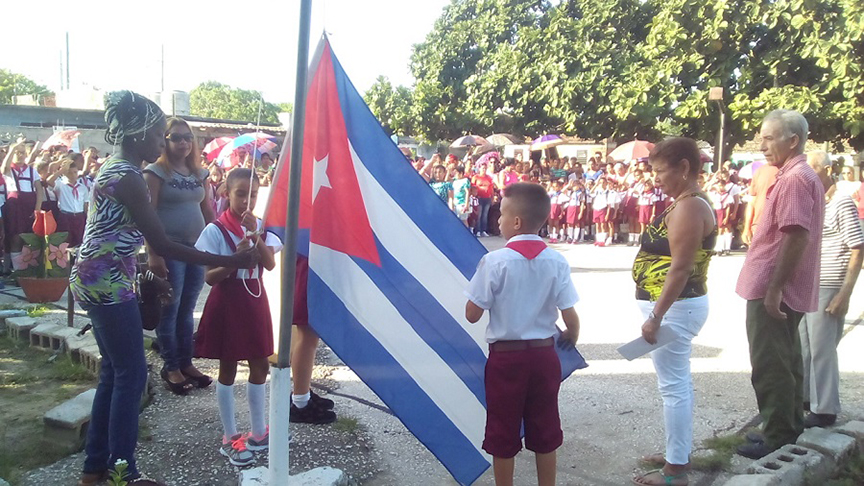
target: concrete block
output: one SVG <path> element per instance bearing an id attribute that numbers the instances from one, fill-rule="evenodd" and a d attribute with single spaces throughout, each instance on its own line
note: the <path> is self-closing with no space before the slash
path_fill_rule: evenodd
<path id="1" fill-rule="evenodd" d="M 754 462 L 746 470 L 747 474 L 768 475 L 778 478 L 780 484 L 794 486 L 803 485 L 805 477 L 805 465 L 795 459 L 800 456 L 789 451 L 783 451 L 782 448 Z M 808 452 L 814 453 L 798 446 L 797 450 L 804 454 Z M 821 454 L 817 454 L 821 458 Z"/>
<path id="2" fill-rule="evenodd" d="M 88 333 L 83 336 L 77 336 L 77 332 L 76 335 L 70 336 L 66 341 L 66 351 L 71 357 L 73 361 L 81 363 L 80 350 L 86 347 L 98 346 L 95 339 L 92 334 Z"/>
<path id="3" fill-rule="evenodd" d="M 849 436 L 853 438 L 857 441 L 859 449 L 864 454 L 864 421 L 851 421 L 834 429 L 835 432 Z"/>
<path id="4" fill-rule="evenodd" d="M 51 334 L 61 329 L 61 327 L 53 324 L 40 324 L 30 330 L 29 335 L 30 346 L 51 349 Z"/>
<path id="5" fill-rule="evenodd" d="M 96 344 L 84 347 L 79 350 L 80 361 L 82 365 L 93 373 L 98 375 L 101 364 L 101 354 L 97 345 Z"/>
<path id="6" fill-rule="evenodd" d="M 51 340 L 51 349 L 58 350 L 64 346 L 68 339 L 75 337 L 77 335 L 78 329 L 66 326 L 61 326 L 57 331 L 49 335 L 49 337 Z"/>
<path id="7" fill-rule="evenodd" d="M 0 486 L 10 486 L 10 484 L 6 481 L 4 479 L 0 478 Z"/>
<path id="8" fill-rule="evenodd" d="M 764 474 L 749 474 L 745 475 L 738 475 L 734 476 L 723 485 L 725 486 L 778 486 L 781 484 L 779 479 L 777 476 Z"/>
<path id="9" fill-rule="evenodd" d="M 10 335 L 13 339 L 20 339 L 29 341 L 29 334 L 30 330 L 37 326 L 37 322 L 35 319 L 27 317 L 6 318 L 6 325 L 9 331 Z"/>
<path id="10" fill-rule="evenodd" d="M 0 310 L 0 331 L 5 330 L 6 328 L 6 319 L 10 318 L 23 317 L 27 315 L 26 311 L 17 309 L 9 309 L 7 310 Z M 2 486 L 1 482 L 0 486 Z"/>
<path id="11" fill-rule="evenodd" d="M 318 468 L 295 475 L 290 476 L 290 484 L 296 486 L 348 486 L 348 477 L 341 470 L 329 467 L 320 467 Z M 239 486 L 267 486 L 269 483 L 269 472 L 267 467 L 254 467 L 256 468 L 245 469 L 240 471 L 239 482 Z"/>
<path id="12" fill-rule="evenodd" d="M 816 427 L 804 430 L 806 431 L 797 439 L 797 444 L 817 451 L 827 456 L 833 460 L 835 467 L 840 464 L 849 459 L 854 452 L 857 446 L 856 440 L 849 436 Z"/>
<path id="13" fill-rule="evenodd" d="M 79 450 L 83 447 L 89 422 L 92 405 L 96 390 L 90 389 L 48 411 L 43 417 L 44 427 L 44 438 L 58 445 L 74 450 Z"/>

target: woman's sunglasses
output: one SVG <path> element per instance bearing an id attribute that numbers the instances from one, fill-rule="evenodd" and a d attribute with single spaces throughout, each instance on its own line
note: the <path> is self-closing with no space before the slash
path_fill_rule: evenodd
<path id="1" fill-rule="evenodd" d="M 190 133 L 184 134 L 176 133 L 172 133 L 168 135 L 165 138 L 174 143 L 178 143 L 183 140 L 191 143 L 194 139 L 194 135 Z"/>

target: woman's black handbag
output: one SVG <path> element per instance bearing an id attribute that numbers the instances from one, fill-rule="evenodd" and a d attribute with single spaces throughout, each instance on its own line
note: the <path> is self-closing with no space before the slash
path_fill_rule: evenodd
<path id="1" fill-rule="evenodd" d="M 173 291 L 169 282 L 165 279 L 159 277 L 149 270 L 138 272 L 138 293 L 139 309 L 142 321 L 143 329 L 148 330 L 155 330 L 161 320 L 163 306 L 170 304 L 173 297 Z"/>

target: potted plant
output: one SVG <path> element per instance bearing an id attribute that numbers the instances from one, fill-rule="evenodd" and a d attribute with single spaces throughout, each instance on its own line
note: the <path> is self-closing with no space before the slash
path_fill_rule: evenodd
<path id="1" fill-rule="evenodd" d="M 69 268 L 67 232 L 56 232 L 56 224 L 53 215 L 50 211 L 37 211 L 32 233 L 20 235 L 24 243 L 17 265 L 19 269 L 15 274 L 17 280 L 29 302 L 39 303 L 44 302 L 54 302 L 60 299 L 68 286 L 69 280 Z"/>

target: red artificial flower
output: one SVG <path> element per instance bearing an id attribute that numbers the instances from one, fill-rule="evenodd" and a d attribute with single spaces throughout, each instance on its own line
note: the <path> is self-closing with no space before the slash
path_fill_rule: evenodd
<path id="1" fill-rule="evenodd" d="M 45 237 L 52 234 L 56 231 L 57 225 L 52 213 L 49 211 L 44 211 L 40 210 L 35 212 L 35 220 L 32 229 L 35 234 L 41 237 Z"/>

